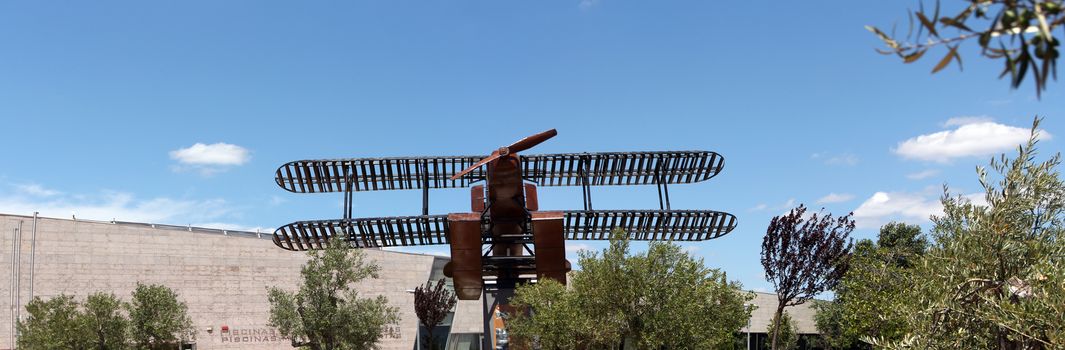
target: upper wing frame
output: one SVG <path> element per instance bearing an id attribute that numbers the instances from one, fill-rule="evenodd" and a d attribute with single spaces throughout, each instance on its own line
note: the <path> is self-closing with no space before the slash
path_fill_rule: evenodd
<path id="1" fill-rule="evenodd" d="M 438 157 L 408 157 L 302 160 L 286 163 L 276 170 L 275 182 L 286 191 L 301 193 L 422 189 L 463 188 L 485 178 L 485 168 L 482 167 L 454 180 L 449 178 L 480 160 L 484 156 L 442 156 Z M 541 186 L 592 186 L 670 184 L 691 183 L 705 181 L 715 176 L 722 170 L 724 158 L 720 154 L 710 151 L 647 151 L 641 152 L 563 153 L 559 154 L 520 155 L 524 178 Z"/>
<path id="2" fill-rule="evenodd" d="M 483 170 L 479 169 L 455 180 L 450 179 L 451 175 L 458 172 L 480 160 L 482 156 L 444 156 L 442 157 L 406 157 L 300 160 L 287 163 L 278 168 L 275 174 L 275 182 L 285 190 L 297 193 L 338 192 L 350 191 L 354 192 L 390 190 L 421 189 L 427 185 L 430 189 L 467 187 L 472 183 L 484 178 Z"/>
<path id="3" fill-rule="evenodd" d="M 589 186 L 671 184 L 702 182 L 716 176 L 723 168 L 724 157 L 713 151 L 643 151 L 641 152 L 613 152 L 546 154 L 521 156 L 523 177 L 539 186 L 584 186 L 586 179 Z"/>

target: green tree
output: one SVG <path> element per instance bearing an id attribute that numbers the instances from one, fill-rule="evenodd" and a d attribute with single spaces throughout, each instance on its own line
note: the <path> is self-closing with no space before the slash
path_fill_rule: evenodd
<path id="1" fill-rule="evenodd" d="M 915 261 L 922 257 L 929 247 L 929 242 L 926 236 L 922 234 L 920 226 L 897 222 L 893 222 L 881 227 L 876 244 L 881 250 L 878 252 L 886 258 L 886 263 L 891 263 L 897 266 L 907 268 L 912 267 Z"/>
<path id="2" fill-rule="evenodd" d="M 1061 158 L 1056 155 L 1043 162 L 1035 162 L 1038 118 L 1028 144 L 1019 147 L 1016 159 L 1008 159 L 1004 156 L 992 160 L 990 167 L 998 176 L 991 178 L 983 167 L 977 170 L 985 193 L 981 204 L 959 196 L 943 195 L 944 215 L 933 218 L 932 236 L 935 242 L 915 267 L 915 271 L 905 283 L 907 293 L 897 303 L 899 314 L 904 315 L 909 331 L 901 340 L 877 339 L 876 343 L 893 348 L 932 349 L 978 348 L 985 349 L 1060 349 L 1065 347 L 1065 269 L 1065 243 L 1062 239 L 1065 208 L 1065 188 L 1057 168 Z"/>
<path id="3" fill-rule="evenodd" d="M 271 305 L 270 324 L 278 329 L 279 333 L 290 338 L 293 347 L 307 347 L 313 350 L 341 350 L 370 349 L 379 341 L 384 325 L 398 321 L 398 310 L 388 305 L 387 299 L 381 295 L 375 298 L 360 298 L 354 284 L 367 278 L 378 278 L 379 266 L 371 262 L 367 262 L 361 250 L 349 249 L 349 244 L 338 238 L 334 238 L 327 245 L 326 249 L 309 252 L 310 259 L 301 270 L 302 282 L 297 293 L 287 292 L 275 287 L 269 289 L 269 301 Z"/>
<path id="4" fill-rule="evenodd" d="M 91 349 L 102 350 L 118 350 L 130 348 L 129 321 L 122 311 L 126 305 L 113 294 L 98 292 L 88 296 L 83 306 L 83 311 L 80 315 L 82 324 L 88 336 L 88 341 L 91 345 Z"/>
<path id="5" fill-rule="evenodd" d="M 829 301 L 813 300 L 812 308 L 816 311 L 814 318 L 816 326 L 820 335 L 818 339 L 819 346 L 828 349 L 845 349 L 851 347 L 855 340 L 844 333 L 842 317 L 843 315 L 842 304 L 837 293 L 835 300 Z"/>
<path id="6" fill-rule="evenodd" d="M 175 349 L 183 342 L 193 340 L 194 335 L 191 319 L 187 313 L 187 305 L 178 299 L 178 294 L 166 286 L 153 284 L 148 285 L 138 282 L 136 287 L 132 294 L 131 302 L 126 305 L 129 315 L 132 339 L 139 349 Z"/>
<path id="7" fill-rule="evenodd" d="M 431 282 L 427 281 L 425 285 L 416 287 L 414 292 L 415 306 L 415 310 L 421 325 L 426 328 L 427 332 L 426 340 L 422 342 L 423 348 L 432 350 L 438 348 L 437 344 L 437 340 L 433 333 L 436 326 L 443 322 L 451 310 L 455 307 L 457 300 L 455 295 L 450 291 L 446 287 L 444 278 L 437 281 L 434 288 Z"/>
<path id="8" fill-rule="evenodd" d="M 620 231 L 613 234 L 609 247 L 600 254 L 586 251 L 579 252 L 581 270 L 572 274 L 569 288 L 548 280 L 518 288 L 510 303 L 518 310 L 508 321 L 508 331 L 515 338 L 534 342 L 544 349 L 590 348 L 595 349 L 615 348 L 624 342 L 642 349 L 703 349 L 714 348 L 734 343 L 734 334 L 747 323 L 751 311 L 743 306 L 754 295 L 740 291 L 738 282 L 729 282 L 723 272 L 704 266 L 703 260 L 694 258 L 672 243 L 652 242 L 646 253 L 629 255 L 629 244 Z"/>
<path id="9" fill-rule="evenodd" d="M 850 267 L 835 290 L 835 300 L 817 305 L 816 324 L 827 344 L 833 347 L 846 347 L 863 339 L 876 338 L 895 340 L 900 339 L 907 331 L 904 315 L 899 314 L 895 305 L 902 301 L 913 275 L 913 268 L 928 248 L 928 239 L 922 234 L 919 226 L 900 223 L 889 223 L 881 228 L 876 242 L 869 240 L 862 240 L 857 243 L 850 261 Z"/>
<path id="10" fill-rule="evenodd" d="M 1056 77 L 1056 63 L 1059 56 L 1058 48 L 1060 41 L 1053 34 L 1054 30 L 1065 25 L 1065 14 L 1062 0 L 1037 0 L 1025 1 L 1003 0 L 964 0 L 942 12 L 940 2 L 936 0 L 934 8 L 928 9 L 923 6 L 911 12 L 907 34 L 903 36 L 896 36 L 894 29 L 889 33 L 872 26 L 865 26 L 885 43 L 887 50 L 877 50 L 882 53 L 898 55 L 905 63 L 916 62 L 928 51 L 937 47 L 942 47 L 945 53 L 932 70 L 934 74 L 955 61 L 961 69 L 961 55 L 958 48 L 965 42 L 976 41 L 984 57 L 1003 61 L 1004 65 L 1000 78 L 1009 75 L 1011 88 L 1019 87 L 1028 72 L 1032 71 L 1037 95 L 1044 91 L 1048 77 Z"/>
<path id="11" fill-rule="evenodd" d="M 89 349 L 85 328 L 80 321 L 80 314 L 78 310 L 78 304 L 71 295 L 60 295 L 46 300 L 35 296 L 25 307 L 28 316 L 25 320 L 17 322 L 17 330 L 20 335 L 17 339 L 17 347 L 24 350 L 83 349 Z"/>
<path id="12" fill-rule="evenodd" d="M 794 321 L 786 311 L 780 314 L 780 321 L 778 322 L 775 316 L 768 325 L 767 328 L 767 334 L 777 334 L 777 349 L 790 350 L 797 348 L 798 344 L 798 332 Z M 766 339 L 766 346 L 769 347 L 773 346 L 771 339 Z"/>
<path id="13" fill-rule="evenodd" d="M 576 293 L 567 291 L 567 287 L 551 279 L 545 279 L 536 284 L 519 287 L 511 301 L 511 305 L 516 307 L 520 311 L 510 315 L 507 321 L 507 328 L 512 340 L 516 342 L 534 340 L 543 349 L 572 349 L 587 348 L 594 344 L 604 348 L 606 342 L 620 339 L 620 331 L 604 328 L 605 333 L 595 333 L 595 330 L 608 327 L 596 327 L 579 306 Z"/>

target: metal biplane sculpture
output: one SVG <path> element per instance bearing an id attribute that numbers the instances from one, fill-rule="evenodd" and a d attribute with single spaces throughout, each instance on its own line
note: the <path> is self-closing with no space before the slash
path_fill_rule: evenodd
<path id="1" fill-rule="evenodd" d="M 295 161 L 282 165 L 276 172 L 276 183 L 286 190 L 299 193 L 340 192 L 344 194 L 343 219 L 300 221 L 277 228 L 272 241 L 279 247 L 290 250 L 322 249 L 334 235 L 343 238 L 354 248 L 368 248 L 450 244 L 451 260 L 445 268 L 445 275 L 452 277 L 457 296 L 464 300 L 478 300 L 482 292 L 495 294 L 496 303 L 505 304 L 516 284 L 546 277 L 564 283 L 571 264 L 565 259 L 565 240 L 607 240 L 614 229 L 624 230 L 630 240 L 700 241 L 717 238 L 730 232 L 736 225 L 736 217 L 725 212 L 706 210 L 671 210 L 668 185 L 705 181 L 717 175 L 723 168 L 723 157 L 712 151 L 621 152 L 518 155 L 556 135 L 554 128 L 493 151 L 488 157 L 471 156 L 373 158 Z M 422 215 L 368 218 L 352 218 L 353 192 L 420 189 L 422 193 Z M 596 210 L 592 208 L 591 186 L 657 185 L 659 197 L 659 210 Z M 539 211 L 537 186 L 581 186 L 583 193 L 584 210 Z M 429 215 L 429 189 L 471 187 L 471 212 Z M 490 315 L 486 304 L 486 329 Z"/>

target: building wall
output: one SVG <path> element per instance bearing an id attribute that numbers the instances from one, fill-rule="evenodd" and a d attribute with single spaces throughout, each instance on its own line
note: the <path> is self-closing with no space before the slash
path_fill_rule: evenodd
<path id="1" fill-rule="evenodd" d="M 269 310 L 267 287 L 276 286 L 289 290 L 296 290 L 301 266 L 307 260 L 306 253 L 285 251 L 273 245 L 267 233 L 260 238 L 254 233 L 224 232 L 215 230 L 152 227 L 148 225 L 40 218 L 37 225 L 33 294 L 45 298 L 62 294 L 74 295 L 80 300 L 90 293 L 98 291 L 112 292 L 127 301 L 137 282 L 162 284 L 174 289 L 187 304 L 196 330 L 196 349 L 291 349 L 289 341 L 276 336 L 268 325 Z M 413 296 L 405 291 L 426 283 L 435 260 L 432 256 L 365 249 L 367 257 L 381 265 L 381 279 L 365 281 L 357 288 L 363 296 L 385 295 L 400 311 L 401 321 L 388 329 L 380 345 L 382 349 L 410 349 L 414 342 L 417 318 L 413 309 Z M 0 349 L 11 348 L 13 312 L 11 275 L 14 268 L 19 267 L 18 310 L 29 301 L 32 217 L 0 214 L 0 270 L 5 273 L 0 288 Z M 21 256 L 16 266 L 12 258 L 13 230 L 22 221 Z M 229 328 L 229 334 L 220 331 L 223 325 Z"/>
<path id="2" fill-rule="evenodd" d="M 772 318 L 778 304 L 777 295 L 768 293 L 754 292 L 756 298 L 749 302 L 753 304 L 757 307 L 752 313 L 750 324 L 750 333 L 765 333 Z M 800 305 L 787 307 L 784 309 L 791 317 L 796 324 L 799 334 L 818 334 L 814 317 L 816 311 L 812 306 L 815 301 L 812 300 Z M 746 327 L 741 332 L 747 333 Z"/>

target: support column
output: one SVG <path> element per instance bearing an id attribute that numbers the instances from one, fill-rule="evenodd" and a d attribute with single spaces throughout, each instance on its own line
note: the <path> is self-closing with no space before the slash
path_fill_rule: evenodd
<path id="1" fill-rule="evenodd" d="M 500 287 L 491 292 L 486 289 L 483 294 L 485 296 L 483 304 L 483 308 L 484 336 L 482 342 L 482 349 L 495 350 L 501 339 L 498 338 L 497 330 L 506 330 L 506 325 L 501 313 L 510 313 L 515 311 L 509 305 L 509 301 L 514 294 L 514 285 Z M 488 301 L 491 296 L 492 302 Z M 510 339 L 508 334 L 508 341 Z"/>

